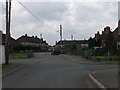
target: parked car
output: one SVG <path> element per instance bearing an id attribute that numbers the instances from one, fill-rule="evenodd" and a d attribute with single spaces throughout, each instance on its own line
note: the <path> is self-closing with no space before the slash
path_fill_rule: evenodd
<path id="1" fill-rule="evenodd" d="M 61 54 L 60 49 L 61 48 L 58 48 L 54 47 L 51 53 L 51 55 L 57 55 Z"/>
<path id="2" fill-rule="evenodd" d="M 50 48 L 49 47 L 48 52 L 50 52 L 54 49 Z"/>

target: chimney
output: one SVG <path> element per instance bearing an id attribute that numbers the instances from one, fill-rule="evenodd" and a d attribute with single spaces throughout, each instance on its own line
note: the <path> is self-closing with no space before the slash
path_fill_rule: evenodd
<path id="1" fill-rule="evenodd" d="M 27 34 L 24 35 L 27 37 Z"/>
<path id="2" fill-rule="evenodd" d="M 34 37 L 37 38 L 37 36 Z"/>
<path id="3" fill-rule="evenodd" d="M 110 31 L 110 27 L 108 26 L 107 25 L 104 29 L 105 34 L 106 33 L 109 33 Z"/>
<path id="4" fill-rule="evenodd" d="M 100 35 L 98 30 L 97 34 Z"/>

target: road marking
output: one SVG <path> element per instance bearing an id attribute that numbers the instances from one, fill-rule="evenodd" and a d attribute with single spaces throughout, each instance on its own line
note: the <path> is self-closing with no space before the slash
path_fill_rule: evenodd
<path id="1" fill-rule="evenodd" d="M 22 65 L 18 67 L 2 75 L 0 77 L 3 77 L 19 69 L 25 66 L 26 65 Z"/>
<path id="2" fill-rule="evenodd" d="M 99 82 L 89 73 L 89 77 L 97 86 L 97 87 L 102 89 L 103 90 L 107 90 L 105 86 L 104 86 Z"/>

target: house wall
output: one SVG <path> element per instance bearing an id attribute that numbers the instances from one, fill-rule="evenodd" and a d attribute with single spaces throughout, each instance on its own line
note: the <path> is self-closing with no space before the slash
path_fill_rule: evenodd
<path id="1" fill-rule="evenodd" d="M 0 45 L 0 64 L 6 63 L 5 62 L 5 46 L 4 45 Z"/>
<path id="2" fill-rule="evenodd" d="M 5 62 L 5 45 L 2 45 L 2 31 L 0 29 L 0 64 L 6 63 Z"/>

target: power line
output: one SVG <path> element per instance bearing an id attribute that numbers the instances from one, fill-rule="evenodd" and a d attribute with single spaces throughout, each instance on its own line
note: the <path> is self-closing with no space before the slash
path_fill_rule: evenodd
<path id="1" fill-rule="evenodd" d="M 23 8 L 27 10 L 33 17 L 39 21 L 39 23 L 40 23 L 47 26 L 49 29 L 56 30 L 50 27 L 39 19 L 36 15 L 35 15 L 27 8 L 18 0 L 17 0 L 22 7 L 23 5 Z"/>
<path id="2" fill-rule="evenodd" d="M 21 6 L 29 12 L 33 17 L 39 21 L 39 23 L 43 23 L 42 24 L 47 26 L 48 28 L 56 31 L 56 30 L 52 28 L 43 22 L 35 15 L 27 8 L 18 0 L 17 0 Z M 71 30 L 67 28 L 64 29 L 66 29 L 65 32 L 66 30 L 69 34 L 70 32 L 80 37 L 81 36 L 83 36 L 84 38 L 84 36 L 74 32 Z M 68 30 L 70 31 L 67 31 Z"/>

